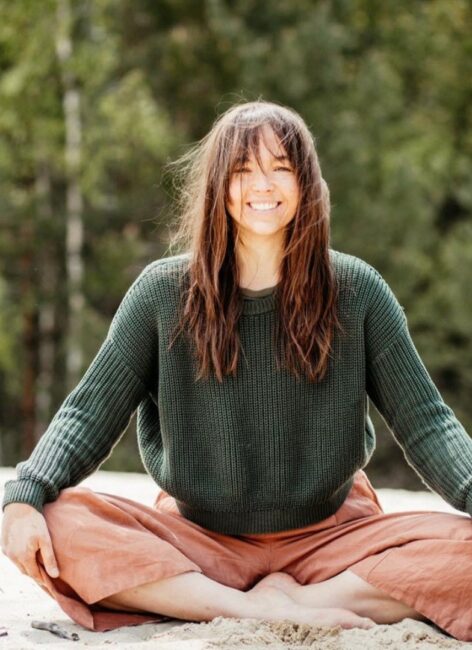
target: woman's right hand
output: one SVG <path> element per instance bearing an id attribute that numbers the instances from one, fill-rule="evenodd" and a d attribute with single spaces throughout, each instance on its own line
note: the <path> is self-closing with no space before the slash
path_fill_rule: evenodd
<path id="1" fill-rule="evenodd" d="M 52 577 L 59 577 L 59 572 L 50 536 L 44 516 L 33 507 L 23 503 L 10 503 L 4 509 L 2 526 L 1 543 L 2 552 L 18 567 L 21 572 L 31 577 L 43 587 L 43 582 L 36 559 L 36 555 L 39 549 L 47 573 Z"/>

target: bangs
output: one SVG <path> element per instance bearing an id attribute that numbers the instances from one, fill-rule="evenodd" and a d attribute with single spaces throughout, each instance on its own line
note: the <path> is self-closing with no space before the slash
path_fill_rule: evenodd
<path id="1" fill-rule="evenodd" d="M 247 162 L 252 154 L 261 168 L 262 162 L 260 155 L 260 143 L 262 142 L 275 158 L 286 157 L 297 173 L 301 161 L 304 157 L 302 152 L 303 140 L 294 125 L 281 120 L 264 118 L 264 120 L 235 124 L 230 125 L 227 141 L 227 175 L 228 179 L 233 171 Z M 264 129 L 271 128 L 281 147 L 274 151 L 269 145 L 265 137 Z"/>

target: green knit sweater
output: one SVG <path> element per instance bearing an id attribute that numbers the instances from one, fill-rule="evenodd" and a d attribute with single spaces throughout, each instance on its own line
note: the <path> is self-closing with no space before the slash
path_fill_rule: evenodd
<path id="1" fill-rule="evenodd" d="M 26 502 L 41 510 L 44 503 L 56 499 L 61 489 L 78 484 L 107 458 L 138 408 L 138 440 L 143 463 L 157 484 L 175 498 L 181 515 L 202 526 L 225 534 L 264 533 L 302 527 L 330 516 L 341 506 L 351 487 L 355 471 L 366 466 L 375 448 L 375 434 L 369 415 L 369 397 L 382 415 L 409 462 L 425 483 L 453 506 L 472 515 L 472 441 L 450 408 L 445 404 L 421 360 L 410 337 L 403 309 L 382 276 L 372 267 L 356 257 L 330 249 L 331 261 L 340 284 L 339 315 L 348 336 L 336 335 L 326 377 L 316 384 L 294 378 L 288 371 L 276 369 L 272 338 L 277 314 L 277 290 L 257 298 L 241 295 L 244 310 L 238 326 L 243 349 L 236 377 L 195 381 L 196 365 L 188 340 L 182 338 L 168 351 L 168 337 L 175 324 L 182 278 L 189 262 L 187 254 L 167 258 L 148 264 L 127 292 L 114 317 L 106 339 L 77 387 L 68 395 L 29 459 L 18 465 L 18 480 L 7 482 L 4 503 Z"/>

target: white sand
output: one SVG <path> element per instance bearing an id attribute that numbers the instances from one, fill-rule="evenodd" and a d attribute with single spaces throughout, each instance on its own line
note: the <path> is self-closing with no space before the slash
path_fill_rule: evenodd
<path id="1" fill-rule="evenodd" d="M 187 623 L 179 621 L 128 627 L 105 633 L 90 632 L 73 623 L 52 599 L 47 596 L 32 580 L 26 577 L 4 556 L 0 554 L 0 634 L 3 627 L 9 635 L 0 637 L 0 650 L 37 648 L 41 646 L 57 649 L 87 646 L 93 646 L 95 650 L 117 645 L 124 649 L 195 650 L 214 648 L 257 649 L 266 648 L 299 650 L 309 647 L 326 650 L 373 650 L 379 648 L 397 649 L 458 648 L 472 647 L 470 643 L 460 643 L 443 634 L 436 627 L 408 619 L 394 625 L 379 625 L 369 631 L 318 628 L 281 622 L 273 623 L 247 619 L 242 620 L 218 618 L 209 623 Z M 82 483 L 95 490 L 125 496 L 151 506 L 158 490 L 148 476 L 141 474 L 98 472 Z M 438 496 L 428 492 L 381 489 L 377 491 L 385 512 L 413 510 L 433 510 L 456 512 Z M 81 639 L 77 642 L 63 640 L 45 631 L 31 629 L 31 620 L 54 622 L 69 632 L 76 632 Z M 0 468 L 0 498 L 3 494 L 3 483 L 16 475 L 11 468 Z"/>

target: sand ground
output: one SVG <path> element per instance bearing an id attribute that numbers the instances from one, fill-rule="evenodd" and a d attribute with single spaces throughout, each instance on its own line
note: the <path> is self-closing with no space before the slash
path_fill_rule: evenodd
<path id="1" fill-rule="evenodd" d="M 0 650 L 40 648 L 41 647 L 58 649 L 91 646 L 96 650 L 118 646 L 122 649 L 135 650 L 157 648 L 165 650 L 236 649 L 257 649 L 261 648 L 301 650 L 308 647 L 325 650 L 421 649 L 460 648 L 472 647 L 472 643 L 460 643 L 443 634 L 436 627 L 409 619 L 393 625 L 379 625 L 369 631 L 314 628 L 309 626 L 259 621 L 252 619 L 243 620 L 218 618 L 209 623 L 191 623 L 176 621 L 122 628 L 117 630 L 103 633 L 90 632 L 70 621 L 55 602 L 51 599 L 30 579 L 21 574 L 7 558 L 0 554 L 0 633 L 6 630 L 7 636 L 0 636 Z M 99 471 L 82 483 L 95 490 L 124 496 L 152 506 L 158 489 L 150 478 L 143 474 L 104 472 Z M 416 510 L 435 510 L 456 512 L 438 496 L 428 492 L 410 492 L 402 490 L 379 489 L 378 494 L 385 512 Z M 63 640 L 46 631 L 31 628 L 31 620 L 54 622 L 69 632 L 77 632 L 80 641 Z M 4 482 L 15 476 L 13 468 L 0 468 L 0 498 L 3 491 Z"/>

